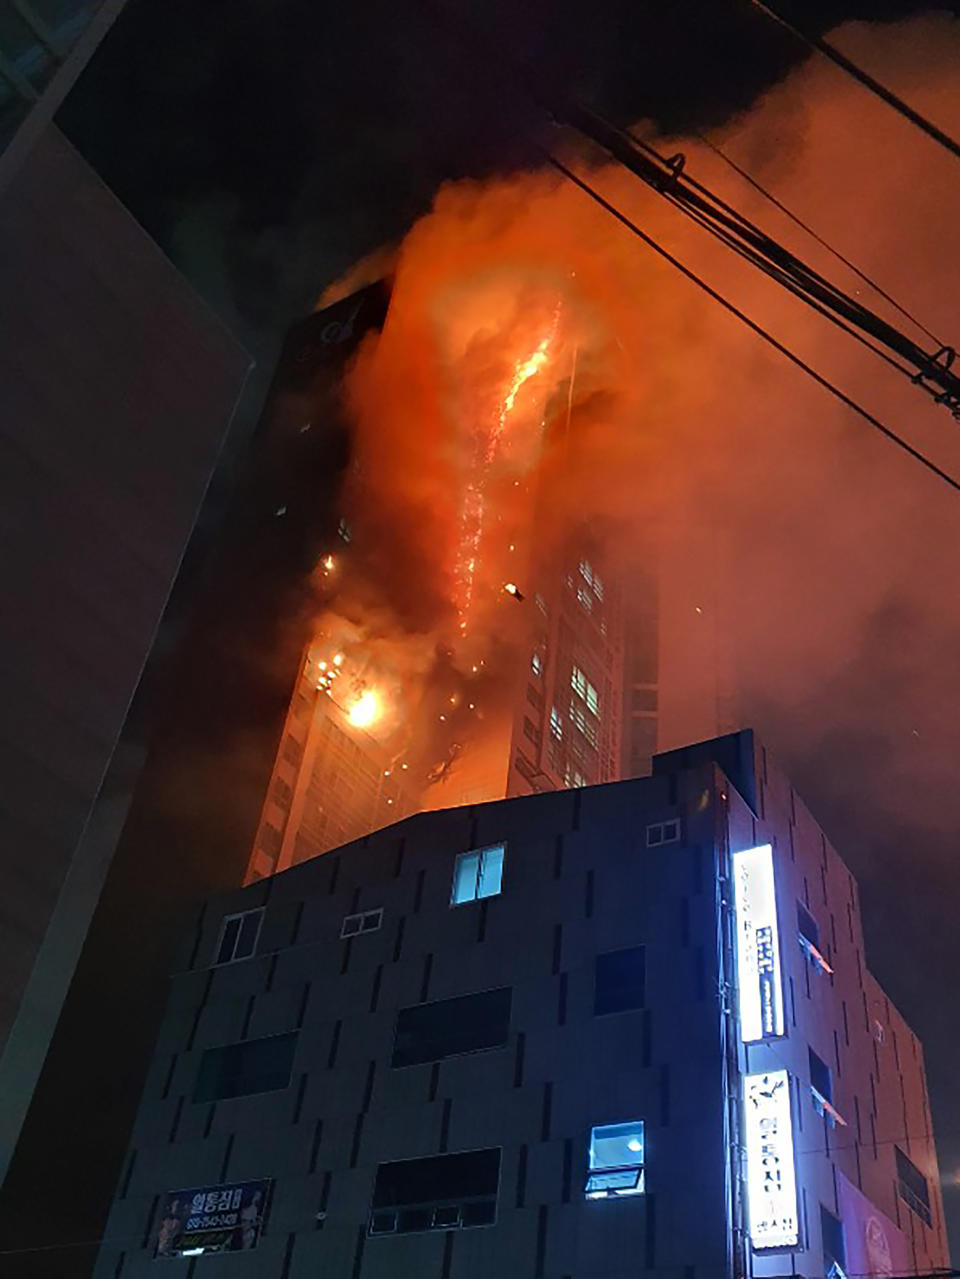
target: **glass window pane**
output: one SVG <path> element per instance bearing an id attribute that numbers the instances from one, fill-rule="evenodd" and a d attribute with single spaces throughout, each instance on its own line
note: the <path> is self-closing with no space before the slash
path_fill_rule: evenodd
<path id="1" fill-rule="evenodd" d="M 262 914 L 260 910 L 249 912 L 242 917 L 239 934 L 234 954 L 234 959 L 243 959 L 253 954 L 258 936 Z"/>
<path id="2" fill-rule="evenodd" d="M 644 1155 L 644 1131 L 643 1122 L 639 1121 L 592 1128 L 590 1152 L 590 1170 L 621 1168 L 643 1164 Z"/>
<path id="3" fill-rule="evenodd" d="M 241 922 L 239 917 L 228 919 L 225 923 L 216 961 L 217 964 L 228 962 L 232 960 Z"/>
<path id="4" fill-rule="evenodd" d="M 502 872 L 504 853 L 504 847 L 500 845 L 483 850 L 481 854 L 480 876 L 479 881 L 478 896 L 482 898 L 497 895 L 501 892 Z"/>
<path id="5" fill-rule="evenodd" d="M 477 883 L 480 860 L 480 855 L 477 851 L 460 855 L 456 860 L 452 899 L 452 904 L 458 904 L 473 900 L 477 897 Z"/>

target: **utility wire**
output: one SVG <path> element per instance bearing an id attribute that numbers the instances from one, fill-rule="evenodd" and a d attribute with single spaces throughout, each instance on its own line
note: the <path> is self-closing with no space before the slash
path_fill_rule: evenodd
<path id="1" fill-rule="evenodd" d="M 596 111 L 574 103 L 567 108 L 563 121 L 592 141 L 686 215 L 708 227 L 716 237 L 729 246 L 732 238 L 756 267 L 781 284 L 787 284 L 796 295 L 823 314 L 822 307 L 866 333 L 907 362 L 910 367 L 898 369 L 937 402 L 945 404 L 956 416 L 960 416 L 960 379 L 951 369 L 957 354 L 953 348 L 943 347 L 932 355 L 901 331 L 831 282 L 734 208 L 684 171 L 686 162 L 682 153 L 667 158 L 649 144 L 604 118 Z"/>
<path id="2" fill-rule="evenodd" d="M 693 283 L 836 398 L 859 415 L 883 435 L 956 491 L 960 493 L 960 483 L 921 453 L 856 401 L 787 347 L 759 324 L 732 303 L 644 231 L 621 211 L 543 146 L 537 147 L 547 163 L 678 270 Z"/>
<path id="3" fill-rule="evenodd" d="M 920 330 L 939 347 L 943 345 L 942 341 L 933 333 L 913 314 L 872 278 L 864 272 L 852 261 L 823 238 L 806 222 L 794 213 L 717 144 L 704 134 L 694 133 L 693 135 L 762 196 L 873 290 Z"/>
<path id="4" fill-rule="evenodd" d="M 824 38 L 815 36 L 791 23 L 762 0 L 749 0 L 753 7 L 786 30 L 797 39 L 835 64 L 880 98 L 905 118 L 955 156 L 960 159 L 960 144 L 885 86 L 871 76 Z"/>

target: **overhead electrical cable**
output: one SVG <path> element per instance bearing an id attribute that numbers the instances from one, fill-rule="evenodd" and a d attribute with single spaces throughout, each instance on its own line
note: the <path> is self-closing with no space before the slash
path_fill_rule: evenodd
<path id="1" fill-rule="evenodd" d="M 547 163 L 679 271 L 694 284 L 837 399 L 855 412 L 883 435 L 956 491 L 960 493 L 960 482 L 925 456 L 845 392 L 820 373 L 758 323 L 732 303 L 643 230 L 625 214 L 547 149 L 538 148 Z"/>
<path id="2" fill-rule="evenodd" d="M 748 0 L 753 7 L 783 28 L 808 47 L 831 61 L 876 95 L 914 125 L 955 156 L 960 159 L 960 144 L 841 52 L 835 45 L 822 37 L 816 36 L 789 21 L 762 0 Z"/>
<path id="3" fill-rule="evenodd" d="M 887 291 L 874 279 L 863 271 L 851 260 L 827 241 L 808 223 L 802 219 L 757 180 L 721 147 L 707 136 L 699 133 L 693 133 L 697 140 L 713 152 L 725 164 L 830 254 L 850 270 L 862 281 L 920 330 L 940 348 L 945 344 L 933 333 L 909 310 Z"/>
<path id="4" fill-rule="evenodd" d="M 792 292 L 822 314 L 824 309 L 864 333 L 907 364 L 898 370 L 937 402 L 946 405 L 955 416 L 960 416 L 960 377 L 951 369 L 957 354 L 952 347 L 941 345 L 933 354 L 815 270 L 685 171 L 686 159 L 681 153 L 667 158 L 645 142 L 606 120 L 597 112 L 574 103 L 554 116 L 591 140 L 676 207 Z"/>

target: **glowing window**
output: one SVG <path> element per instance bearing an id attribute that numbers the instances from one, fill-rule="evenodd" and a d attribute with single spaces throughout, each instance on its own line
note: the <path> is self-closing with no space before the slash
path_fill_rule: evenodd
<path id="1" fill-rule="evenodd" d="M 505 848 L 503 843 L 479 850 L 474 850 L 460 854 L 456 860 L 451 899 L 451 905 L 457 905 L 500 894 L 502 886 L 502 872 Z"/>
<path id="2" fill-rule="evenodd" d="M 597 748 L 598 742 L 597 721 L 586 712 L 582 704 L 572 701 L 570 707 L 570 718 L 592 747 Z"/>
<path id="3" fill-rule="evenodd" d="M 217 965 L 239 961 L 248 958 L 254 954 L 265 909 L 261 907 L 253 910 L 227 916 L 224 920 L 215 961 Z"/>
<path id="4" fill-rule="evenodd" d="M 587 612 L 592 612 L 593 603 L 593 599 L 589 591 L 582 587 L 578 587 L 577 594 L 578 601 L 583 609 Z"/>
<path id="5" fill-rule="evenodd" d="M 575 665 L 571 672 L 571 686 L 576 695 L 583 700 L 590 712 L 595 715 L 599 715 L 599 697 L 596 688 L 588 679 L 582 669 Z"/>
<path id="6" fill-rule="evenodd" d="M 565 771 L 564 783 L 566 787 L 571 788 L 581 787 L 586 785 L 586 779 L 583 773 L 576 769 L 572 768 L 568 765 Z"/>
<path id="7" fill-rule="evenodd" d="M 563 727 L 561 715 L 556 707 L 551 708 L 550 723 L 550 727 L 551 735 L 558 741 L 562 740 L 563 734 Z"/>
<path id="8" fill-rule="evenodd" d="M 644 1193 L 644 1124 L 642 1120 L 595 1127 L 591 1130 L 588 1173 L 585 1185 L 585 1194 L 588 1199 L 613 1198 Z"/>
<path id="9" fill-rule="evenodd" d="M 531 658 L 531 667 L 534 674 L 539 677 L 542 674 L 543 662 L 540 652 L 534 651 Z"/>
<path id="10" fill-rule="evenodd" d="M 593 584 L 593 589 L 596 596 L 599 601 L 603 601 L 604 597 L 604 589 L 602 581 L 598 576 L 595 576 Z"/>

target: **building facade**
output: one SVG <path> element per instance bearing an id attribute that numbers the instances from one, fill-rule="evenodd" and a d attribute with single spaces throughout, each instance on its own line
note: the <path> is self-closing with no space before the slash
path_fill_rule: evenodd
<path id="1" fill-rule="evenodd" d="M 207 904 L 187 934 L 96 1272 L 99 1279 L 154 1275 L 157 1259 L 204 1256 L 205 1273 L 265 1279 L 528 1276 L 532 1279 L 623 1279 L 641 1272 L 674 1276 L 863 1276 L 929 1272 L 948 1263 L 920 1044 L 866 969 L 855 882 L 797 796 L 748 732 L 659 756 L 649 778 L 421 814 Z"/>

